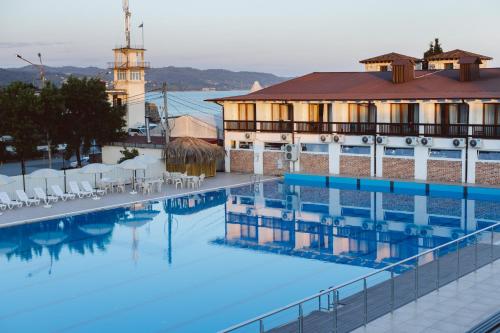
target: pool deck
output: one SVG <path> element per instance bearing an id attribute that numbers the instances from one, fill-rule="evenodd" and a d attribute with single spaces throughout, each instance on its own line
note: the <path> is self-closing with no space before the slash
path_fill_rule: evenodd
<path id="1" fill-rule="evenodd" d="M 137 202 L 162 199 L 219 189 L 225 187 L 231 187 L 248 184 L 252 183 L 252 174 L 218 173 L 216 177 L 207 178 L 199 189 L 176 189 L 173 185 L 163 186 L 161 193 L 153 193 L 148 195 L 138 194 L 133 195 L 128 192 L 132 189 L 127 188 L 125 193 L 110 193 L 106 195 L 99 200 L 85 199 L 78 199 L 55 203 L 51 208 L 45 208 L 41 205 L 37 207 L 25 207 L 18 209 L 4 211 L 0 218 L 0 228 L 20 224 L 33 222 L 91 211 L 106 209 L 132 204 Z M 277 179 L 277 177 L 271 177 L 261 176 L 262 181 Z"/>

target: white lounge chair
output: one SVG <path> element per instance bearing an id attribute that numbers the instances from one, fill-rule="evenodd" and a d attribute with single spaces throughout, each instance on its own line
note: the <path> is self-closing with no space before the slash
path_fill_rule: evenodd
<path id="1" fill-rule="evenodd" d="M 23 203 L 15 200 L 11 200 L 7 193 L 5 192 L 0 192 L 0 202 L 4 205 L 9 209 L 12 209 L 16 207 L 18 208 L 22 207 Z"/>
<path id="2" fill-rule="evenodd" d="M 43 189 L 39 187 L 36 187 L 32 190 L 34 190 L 36 198 L 40 199 L 41 200 L 45 203 L 45 206 L 50 206 L 50 203 L 54 203 L 58 201 L 58 199 L 56 196 L 48 195 L 47 195 Z"/>
<path id="3" fill-rule="evenodd" d="M 0 204 L 0 211 L 5 211 L 7 208 L 7 206 L 3 204 Z"/>
<path id="4" fill-rule="evenodd" d="M 20 199 L 18 200 L 22 202 L 28 207 L 32 205 L 39 205 L 40 203 L 40 199 L 36 198 L 29 198 L 27 194 L 26 194 L 24 190 L 16 190 L 17 197 Z"/>
<path id="5" fill-rule="evenodd" d="M 86 191 L 81 191 L 76 181 L 70 181 L 69 184 L 70 188 L 70 192 L 69 193 L 73 194 L 79 197 L 80 198 L 88 197 L 92 197 L 94 193 Z"/>
<path id="6" fill-rule="evenodd" d="M 75 199 L 76 195 L 71 193 L 64 193 L 60 187 L 59 185 L 52 185 L 51 187 L 53 192 L 55 196 L 59 198 L 63 201 L 67 201 L 65 200 L 70 199 L 72 200 Z"/>
<path id="7" fill-rule="evenodd" d="M 81 181 L 82 186 L 84 191 L 89 192 L 90 192 L 94 195 L 99 195 L 104 196 L 102 195 L 106 194 L 106 191 L 101 189 L 93 189 L 89 182 L 87 181 Z"/>

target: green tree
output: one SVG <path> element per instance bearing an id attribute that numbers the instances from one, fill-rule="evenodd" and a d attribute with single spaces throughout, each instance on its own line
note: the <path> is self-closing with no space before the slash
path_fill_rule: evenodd
<path id="1" fill-rule="evenodd" d="M 435 38 L 434 43 L 433 51 L 433 55 L 435 55 L 443 53 L 443 49 L 442 48 L 439 41 L 439 38 Z"/>
<path id="2" fill-rule="evenodd" d="M 138 156 L 139 156 L 139 154 L 138 150 L 134 148 L 130 150 L 127 150 L 129 149 L 125 147 L 125 149 L 120 151 L 123 156 L 119 159 L 118 163 L 120 163 L 126 160 L 132 159 Z"/>
<path id="3" fill-rule="evenodd" d="M 40 99 L 36 92 L 35 88 L 31 85 L 19 82 L 14 82 L 0 91 L 0 119 L 2 119 L 0 127 L 0 132 L 4 135 L 10 135 L 13 139 L 10 144 L 14 147 L 17 156 L 21 163 L 23 176 L 26 172 L 25 161 L 36 154 L 36 148 L 40 141 L 41 136 L 40 127 L 37 121 L 40 107 Z"/>
<path id="4" fill-rule="evenodd" d="M 121 140 L 126 134 L 124 131 L 125 122 L 124 118 L 125 114 L 125 110 L 123 106 L 112 107 L 109 102 L 104 83 L 98 79 L 94 78 L 80 78 L 70 77 L 61 89 L 65 104 L 65 109 L 62 118 L 64 126 L 62 126 L 61 132 L 67 144 L 67 155 L 76 154 L 77 160 L 77 164 L 81 167 L 81 151 L 88 152 L 95 139 L 96 144 L 101 145 L 114 140 Z"/>
<path id="5" fill-rule="evenodd" d="M 41 107 L 40 107 L 37 120 L 44 138 L 46 144 L 48 148 L 49 169 L 52 167 L 52 153 L 54 145 L 55 144 L 64 142 L 64 138 L 60 135 L 63 124 L 61 121 L 64 113 L 64 99 L 59 88 L 49 83 L 40 91 L 40 99 Z"/>

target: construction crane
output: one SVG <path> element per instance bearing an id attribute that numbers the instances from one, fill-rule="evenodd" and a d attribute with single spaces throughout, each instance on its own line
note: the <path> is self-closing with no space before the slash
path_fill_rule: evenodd
<path id="1" fill-rule="evenodd" d="M 130 21 L 131 13 L 129 10 L 129 4 L 128 0 L 123 0 L 122 5 L 125 16 L 125 27 L 126 47 L 129 48 L 130 48 L 131 43 L 130 42 Z"/>

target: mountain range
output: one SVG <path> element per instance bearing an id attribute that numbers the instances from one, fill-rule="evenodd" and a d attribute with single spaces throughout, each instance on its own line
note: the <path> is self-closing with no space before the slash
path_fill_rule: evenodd
<path id="1" fill-rule="evenodd" d="M 233 71 L 221 69 L 210 69 L 204 70 L 188 67 L 180 67 L 168 66 L 170 67 L 152 68 L 148 69 L 146 73 L 146 79 L 149 87 L 154 87 L 161 86 L 162 82 L 167 82 L 170 91 L 196 91 L 206 89 L 222 91 L 227 90 L 248 90 L 256 80 L 260 83 L 264 87 L 283 82 L 289 78 L 280 77 L 273 74 L 256 72 L 242 71 Z M 60 85 L 71 75 L 78 77 L 98 77 L 106 81 L 113 81 L 112 72 L 106 69 L 95 67 L 77 67 L 73 66 L 53 67 L 45 66 L 44 69 L 46 79 L 55 84 Z M 0 68 L 0 86 L 8 85 L 12 81 L 20 81 L 39 85 L 40 79 L 39 69 L 34 66 L 26 66 L 18 68 Z"/>

